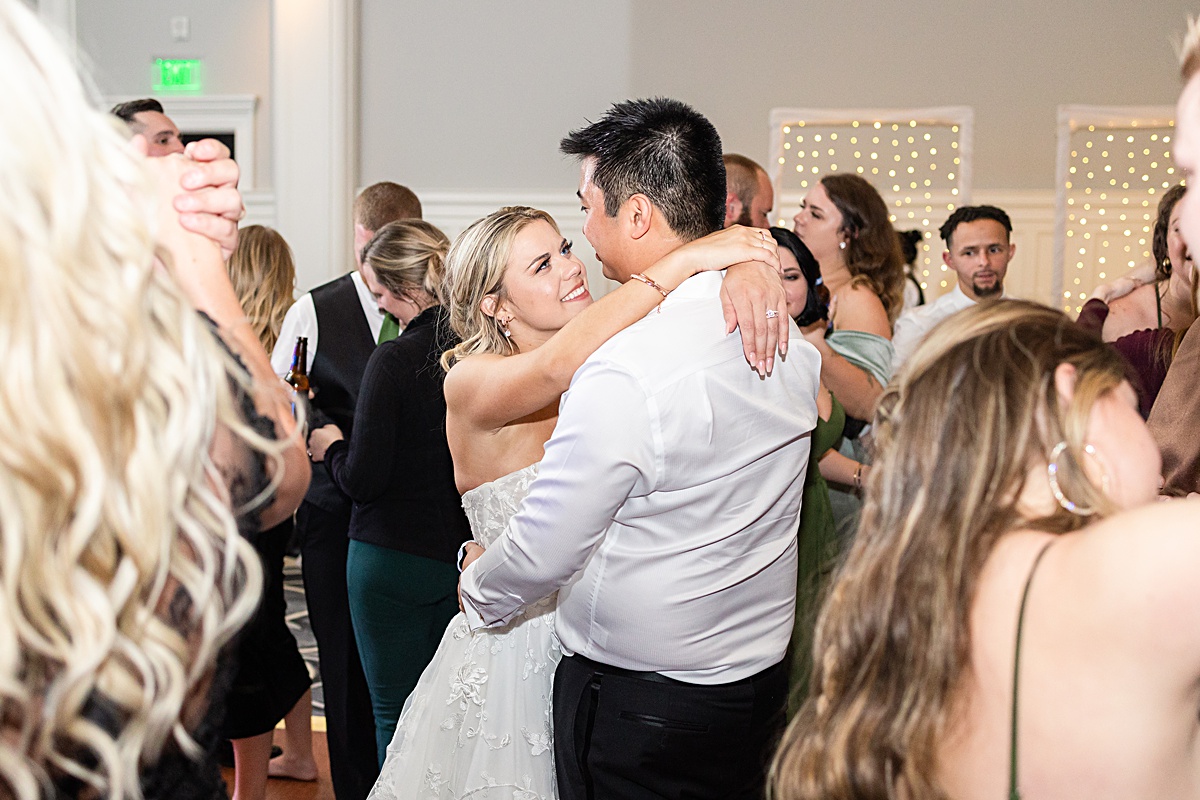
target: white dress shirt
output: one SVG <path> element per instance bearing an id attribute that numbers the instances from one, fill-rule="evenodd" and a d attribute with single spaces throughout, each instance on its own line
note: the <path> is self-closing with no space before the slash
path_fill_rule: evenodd
<path id="1" fill-rule="evenodd" d="M 308 338 L 306 370 L 310 373 L 317 351 L 319 334 L 314 303 L 310 292 L 300 297 L 288 310 L 281 326 L 280 333 L 271 356 L 272 369 L 282 378 L 288 373 L 297 337 L 304 336 Z M 383 321 L 383 315 L 376 300 L 365 285 L 357 268 L 351 275 L 366 320 L 370 328 L 373 340 L 377 342 Z"/>
<path id="2" fill-rule="evenodd" d="M 892 375 L 896 373 L 902 363 L 907 360 L 934 327 L 949 316 L 973 306 L 976 302 L 964 293 L 960 286 L 956 283 L 952 291 L 932 302 L 906 311 L 896 320 L 892 341 L 893 348 Z"/>
<path id="3" fill-rule="evenodd" d="M 820 356 L 793 324 L 787 360 L 777 360 L 773 375 L 763 380 L 744 361 L 739 333 L 726 335 L 718 294 L 723 275 L 707 272 L 689 279 L 645 318 L 612 338 L 583 364 L 561 401 L 559 419 L 529 493 L 503 535 L 462 575 L 463 601 L 471 627 L 502 625 L 520 609 L 560 588 L 556 627 L 564 651 L 630 670 L 653 671 L 690 683 L 720 685 L 753 675 L 781 661 L 792 631 L 795 599 L 798 517 L 816 410 Z"/>

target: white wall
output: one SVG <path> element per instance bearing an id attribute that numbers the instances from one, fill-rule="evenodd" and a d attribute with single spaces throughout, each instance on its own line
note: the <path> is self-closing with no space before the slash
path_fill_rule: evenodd
<path id="1" fill-rule="evenodd" d="M 542 0 L 430 2 L 426 0 L 362 0 L 361 65 L 361 185 L 389 178 L 420 189 L 463 190 L 531 188 L 575 191 L 575 166 L 557 154 L 560 137 L 629 94 L 631 57 L 629 46 L 632 0 L 583 3 Z"/>
<path id="2" fill-rule="evenodd" d="M 556 152 L 558 139 L 622 98 L 665 94 L 689 102 L 711 118 L 721 132 L 726 149 L 764 161 L 768 153 L 768 115 L 772 107 L 897 107 L 967 105 L 975 107 L 974 201 L 1004 204 L 1014 217 L 1019 256 L 1009 276 L 1013 294 L 1050 301 L 1057 108 L 1059 104 L 1172 105 L 1179 89 L 1173 47 L 1193 6 L 1181 0 L 1159 0 L 1133 6 L 1126 0 L 967 0 L 963 2 L 864 0 L 837 2 L 670 0 L 575 3 L 529 0 L 499 4 L 485 0 L 430 3 L 419 0 L 362 0 L 362 181 L 396 179 L 428 197 L 427 216 L 453 234 L 464 224 L 465 211 L 483 209 L 493 200 L 512 202 L 559 201 L 560 222 L 571 236 L 581 222 L 571 211 L 577 171 Z"/>
<path id="3" fill-rule="evenodd" d="M 502 203 L 525 202 L 551 207 L 584 253 L 573 202 L 577 168 L 557 153 L 558 139 L 623 98 L 661 94 L 689 101 L 716 123 L 728 150 L 766 159 L 768 111 L 776 106 L 901 107 L 961 104 L 975 107 L 974 201 L 1009 202 L 1035 230 L 1017 232 L 1031 237 L 1018 258 L 1031 275 L 1026 295 L 1048 288 L 1053 249 L 1046 250 L 1046 225 L 1052 225 L 1056 109 L 1059 104 L 1171 105 L 1179 90 L 1173 51 L 1192 0 L 1154 0 L 1134 5 L 1126 0 L 915 0 L 905 4 L 882 0 L 747 0 L 736 4 L 706 0 L 599 0 L 587 4 L 557 0 L 452 0 L 359 0 L 361 85 L 358 187 L 386 178 L 410 185 L 425 198 L 428 217 L 454 234 L 476 213 Z M 149 65 L 154 55 L 205 58 L 208 92 L 258 94 L 260 188 L 271 186 L 270 0 L 77 0 L 77 32 L 105 94 L 148 93 Z M 168 19 L 178 14 L 192 18 L 192 42 L 171 43 Z M 326 275 L 304 275 L 304 288 Z"/>
<path id="4" fill-rule="evenodd" d="M 735 4 L 713 0 L 670 0 L 570 3 L 547 0 L 492 1 L 362 0 L 363 182 L 385 175 L 428 189 L 556 188 L 562 172 L 555 144 L 562 134 L 601 113 L 610 102 L 631 96 L 668 95 L 690 102 L 715 122 L 728 149 L 762 160 L 767 156 L 767 115 L 776 106 L 887 107 L 972 105 L 976 112 L 975 186 L 990 189 L 1053 189 L 1056 112 L 1058 104 L 1148 105 L 1173 103 L 1179 89 L 1172 45 L 1195 3 L 1171 0 L 1132 4 L 1126 0 L 988 0 L 892 2 L 888 0 L 811 1 L 751 0 Z"/>
<path id="5" fill-rule="evenodd" d="M 912 0 L 902 3 L 879 0 L 809 1 L 756 0 L 735 6 L 710 0 L 659 0 L 641 4 L 633 40 L 632 91 L 640 95 L 662 93 L 693 102 L 716 123 L 728 149 L 759 158 L 767 157 L 766 117 L 771 107 L 785 106 L 850 108 L 967 105 L 975 107 L 975 187 L 990 189 L 1052 189 L 1054 184 L 1054 139 L 1058 104 L 1142 105 L 1173 104 L 1179 88 L 1172 44 L 1196 4 L 1177 0 L 1132 3 L 1127 0 Z"/>
<path id="6" fill-rule="evenodd" d="M 75 0 L 77 42 L 103 96 L 160 96 L 152 88 L 152 71 L 154 58 L 200 58 L 204 64 L 203 90 L 206 95 L 252 94 L 260 99 L 256 111 L 256 188 L 272 187 L 271 153 L 270 0 Z M 171 36 L 170 20 L 177 16 L 187 16 L 190 22 L 190 41 L 176 43 Z"/>

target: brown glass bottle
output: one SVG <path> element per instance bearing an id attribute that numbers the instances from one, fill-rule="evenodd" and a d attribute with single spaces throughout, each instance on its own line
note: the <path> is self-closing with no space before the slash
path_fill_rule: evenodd
<path id="1" fill-rule="evenodd" d="M 285 380 L 301 396 L 306 397 L 311 385 L 307 372 L 307 337 L 299 336 L 295 345 L 291 365 Z"/>

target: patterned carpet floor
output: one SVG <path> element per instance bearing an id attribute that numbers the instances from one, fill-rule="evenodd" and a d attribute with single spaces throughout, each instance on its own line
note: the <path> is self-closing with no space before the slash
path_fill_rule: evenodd
<path id="1" fill-rule="evenodd" d="M 286 621 L 297 642 L 299 650 L 307 665 L 313 681 L 312 688 L 313 716 L 324 717 L 324 704 L 321 677 L 319 667 L 317 645 L 310 626 L 299 557 L 287 556 L 284 563 L 284 587 L 287 604 Z"/>

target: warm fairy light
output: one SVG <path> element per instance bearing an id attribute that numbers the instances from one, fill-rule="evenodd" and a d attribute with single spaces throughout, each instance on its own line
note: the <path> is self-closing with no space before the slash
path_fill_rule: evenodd
<path id="1" fill-rule="evenodd" d="M 1068 209 L 1082 208 L 1087 214 L 1068 213 L 1065 234 L 1071 245 L 1068 273 L 1062 277 L 1074 290 L 1064 292 L 1063 310 L 1077 313 L 1093 287 L 1138 266 L 1152 262 L 1151 241 L 1159 193 L 1173 185 L 1175 172 L 1169 151 L 1160 146 L 1169 143 L 1169 125 L 1147 119 L 1117 126 L 1093 124 L 1079 127 L 1070 134 L 1067 178 L 1063 185 Z M 1118 217 L 1122 225 L 1115 227 L 1109 224 L 1110 217 Z"/>
<path id="2" fill-rule="evenodd" d="M 780 126 L 782 147 L 776 154 L 779 164 L 790 167 L 784 174 L 780 191 L 806 192 L 822 174 L 852 172 L 870 179 L 883 194 L 892 212 L 889 216 L 899 229 L 918 228 L 928 238 L 936 239 L 936 229 L 955 208 L 960 191 L 958 173 L 962 158 L 954 158 L 966 149 L 960 145 L 960 126 L 953 121 L 927 122 L 905 116 L 901 119 L 872 118 L 830 123 L 794 119 Z M 941 269 L 940 248 L 920 242 L 914 272 L 925 279 Z M 931 299 L 941 293 L 938 287 L 933 287 Z M 869 131 L 865 137 L 859 128 Z M 789 209 L 782 209 L 785 219 Z"/>

